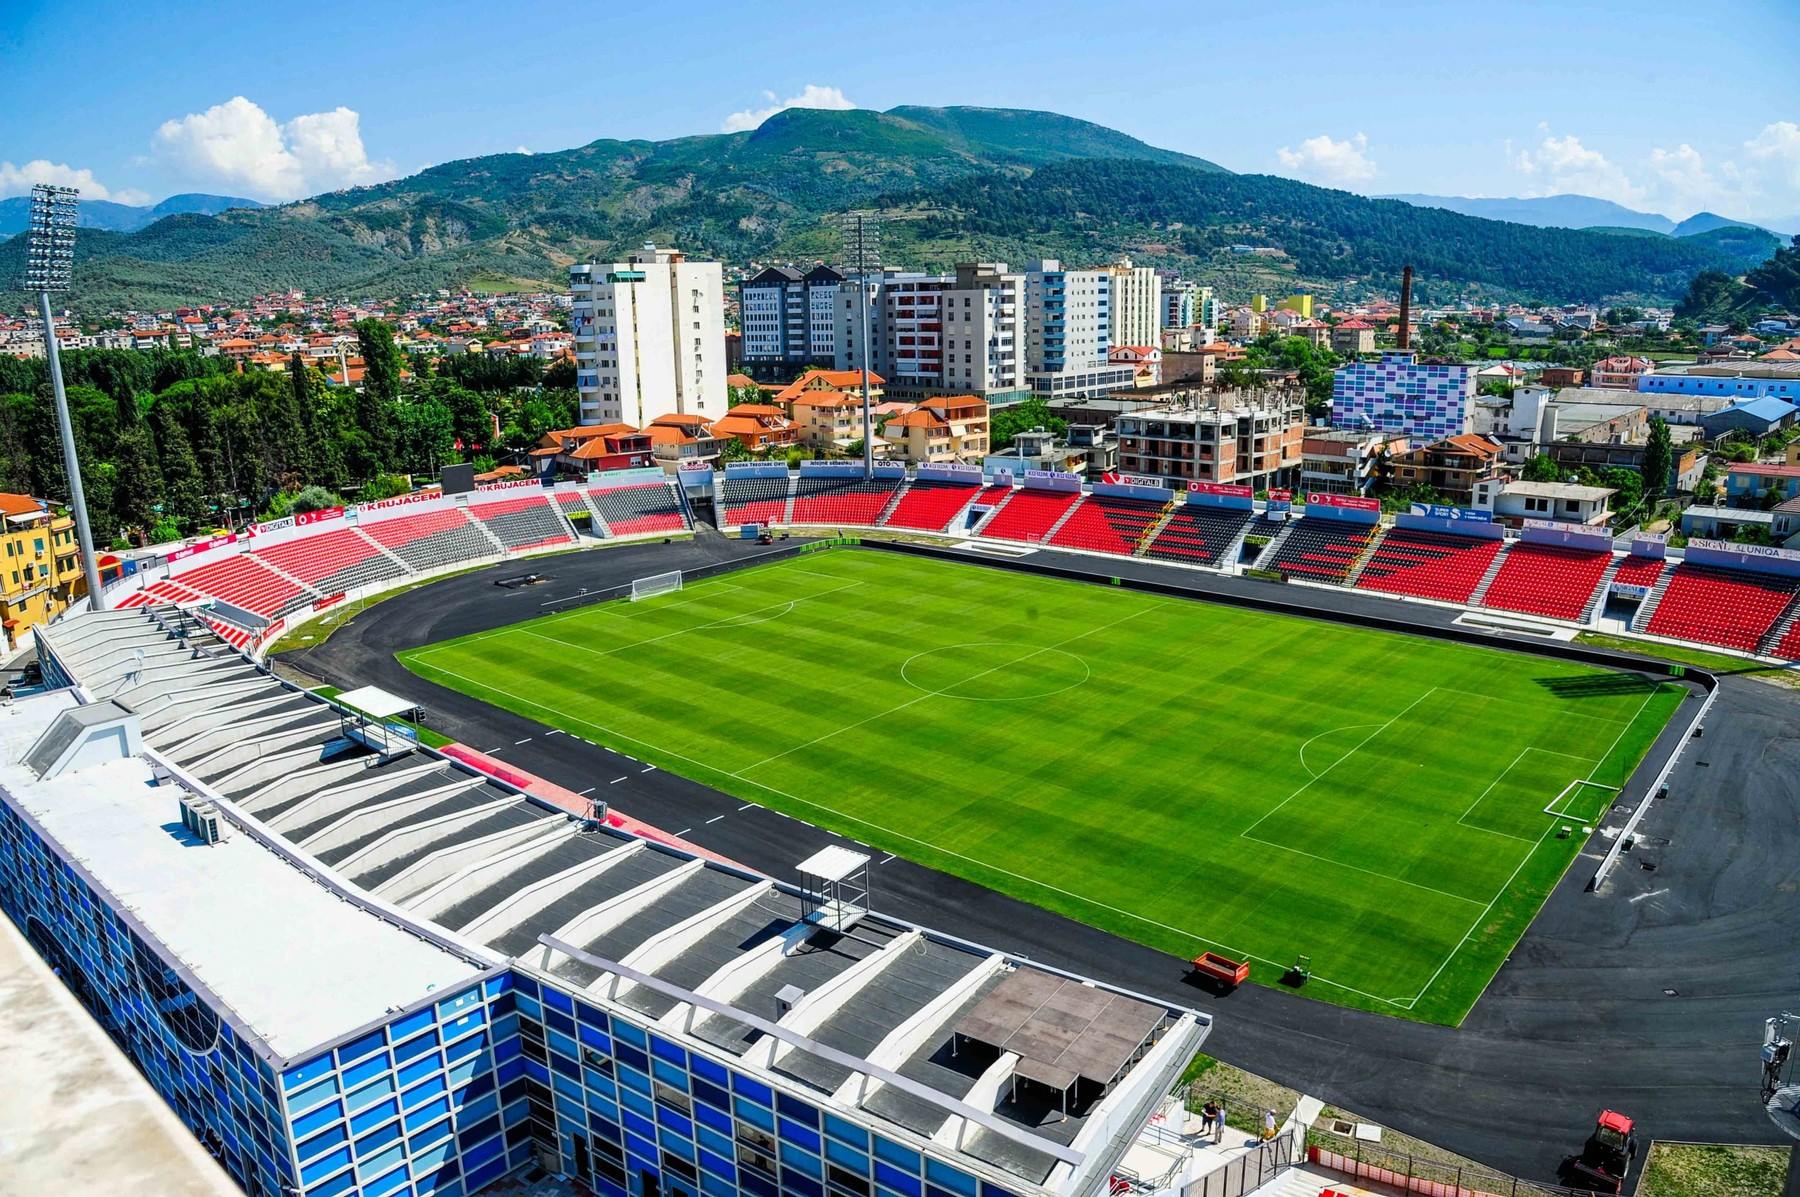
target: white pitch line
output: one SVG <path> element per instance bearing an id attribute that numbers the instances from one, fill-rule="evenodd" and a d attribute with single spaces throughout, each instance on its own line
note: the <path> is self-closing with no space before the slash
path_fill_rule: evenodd
<path id="1" fill-rule="evenodd" d="M 885 856 L 879 861 L 876 863 L 881 864 L 885 864 L 895 859 L 895 855 L 891 853 Z"/>
<path id="2" fill-rule="evenodd" d="M 578 792 L 578 796 L 586 796 L 594 792 L 597 787 L 590 787 Z"/>
<path id="3" fill-rule="evenodd" d="M 723 819 L 725 815 L 721 814 L 705 821 L 707 825 L 709 825 L 717 822 Z"/>
<path id="4" fill-rule="evenodd" d="M 1635 904 L 1646 899 L 1662 895 L 1670 892 L 1669 888 L 1665 887 L 1638 895 L 1628 899 L 1629 903 Z"/>
<path id="5" fill-rule="evenodd" d="M 640 775 L 655 770 L 655 765 L 648 765 L 639 771 Z"/>
<path id="6" fill-rule="evenodd" d="M 607 784 L 611 785 L 615 785 L 628 779 L 627 776 L 623 775 L 614 779 Z"/>
<path id="7" fill-rule="evenodd" d="M 745 803 L 736 809 L 740 812 L 750 809 L 755 803 Z"/>
<path id="8" fill-rule="evenodd" d="M 514 742 L 515 746 L 523 745 L 530 742 L 534 737 L 527 737 L 525 738 Z"/>
<path id="9" fill-rule="evenodd" d="M 692 830 L 690 826 L 689 828 L 684 828 L 672 834 L 678 838 L 682 837 L 688 834 Z"/>

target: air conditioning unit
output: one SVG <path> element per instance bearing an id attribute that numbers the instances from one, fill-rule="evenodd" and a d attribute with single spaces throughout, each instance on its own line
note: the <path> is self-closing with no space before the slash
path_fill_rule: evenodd
<path id="1" fill-rule="evenodd" d="M 193 835 L 207 845 L 214 845 L 224 839 L 224 825 L 214 804 L 210 801 L 190 795 L 184 795 L 180 800 L 181 822 Z"/>

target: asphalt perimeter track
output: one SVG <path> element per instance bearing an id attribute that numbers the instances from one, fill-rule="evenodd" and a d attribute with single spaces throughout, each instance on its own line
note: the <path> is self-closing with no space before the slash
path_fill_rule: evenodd
<path id="1" fill-rule="evenodd" d="M 1370 1014 L 1255 985 L 1220 999 L 1187 983 L 1186 962 L 899 858 L 883 859 L 873 871 L 878 906 L 892 914 L 1220 1015 L 1207 1049 L 1221 1059 L 1517 1175 L 1547 1181 L 1605 1105 L 1631 1112 L 1648 1138 L 1786 1145 L 1757 1102 L 1755 1057 L 1763 1019 L 1800 994 L 1800 818 L 1800 693 L 1746 678 L 1725 677 L 1702 742 L 1685 755 L 1640 830 L 1640 842 L 1598 895 L 1584 892 L 1589 870 L 1581 860 L 1570 870 L 1468 1017 L 1456 1029 Z M 326 643 L 282 659 L 315 678 L 338 685 L 380 684 L 422 701 L 435 728 L 577 791 L 599 786 L 616 807 L 776 877 L 789 877 L 796 862 L 837 837 L 420 679 L 394 659 L 400 650 L 527 620 L 559 608 L 543 605 L 671 568 L 692 569 L 756 557 L 757 547 L 705 534 L 691 543 L 641 544 L 498 565 L 392 597 L 346 623 Z M 1108 576 L 1123 574 L 1190 585 L 1196 594 L 1271 594 L 1341 611 L 1447 625 L 1456 611 L 1315 588 L 1291 589 L 1142 562 L 1043 552 L 1037 560 Z M 492 582 L 531 569 L 549 578 L 539 585 L 506 591 Z M 1647 759 L 1664 760 L 1686 719 L 1680 715 Z"/>

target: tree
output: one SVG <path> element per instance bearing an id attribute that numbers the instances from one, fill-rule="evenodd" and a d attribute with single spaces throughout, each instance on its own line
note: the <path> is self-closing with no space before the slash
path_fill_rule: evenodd
<path id="1" fill-rule="evenodd" d="M 752 456 L 749 450 L 739 438 L 732 436 L 724 440 L 721 445 L 718 460 L 721 465 L 731 462 L 749 460 Z"/>
<path id="2" fill-rule="evenodd" d="M 1644 493 L 1653 499 L 1665 496 L 1669 490 L 1674 458 L 1672 438 L 1667 422 L 1660 417 L 1652 416 L 1649 423 L 1649 435 L 1641 465 L 1642 482 Z"/>
<path id="3" fill-rule="evenodd" d="M 1045 400 L 1035 397 L 1018 403 L 992 409 L 990 416 L 990 443 L 995 450 L 1009 447 L 1019 432 L 1042 428 L 1058 436 L 1066 434 L 1067 422 L 1051 415 Z"/>
<path id="4" fill-rule="evenodd" d="M 394 424 L 392 410 L 399 397 L 403 359 L 394 342 L 391 330 L 381 320 L 370 318 L 358 322 L 355 326 L 364 367 L 363 385 L 356 403 L 357 444 L 348 457 L 358 474 L 371 476 L 390 467 L 394 452 Z"/>
<path id="5" fill-rule="evenodd" d="M 135 396 L 125 395 L 117 401 L 113 449 L 110 458 L 116 469 L 113 502 L 119 523 L 127 529 L 145 532 L 162 517 L 163 480 L 161 467 L 156 458 L 156 446 Z"/>
<path id="6" fill-rule="evenodd" d="M 1555 482 L 1561 480 L 1561 471 L 1555 461 L 1547 454 L 1541 452 L 1531 456 L 1525 463 L 1522 473 L 1523 480 L 1533 482 Z"/>
<path id="7" fill-rule="evenodd" d="M 376 476 L 363 486 L 358 496 L 360 501 L 366 502 L 408 494 L 412 490 L 408 480 L 402 476 L 390 474 L 384 474 Z"/>
<path id="8" fill-rule="evenodd" d="M 164 516 L 175 520 L 183 530 L 193 530 L 201 524 L 206 514 L 205 491 L 198 462 L 176 401 L 170 400 L 153 403 L 147 419 L 155 442 L 164 483 Z"/>

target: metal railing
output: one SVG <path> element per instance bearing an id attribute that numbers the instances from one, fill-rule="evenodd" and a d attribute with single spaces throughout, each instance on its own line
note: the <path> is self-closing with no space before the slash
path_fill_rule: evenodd
<path id="1" fill-rule="evenodd" d="M 1282 1170 L 1296 1163 L 1295 1136 L 1283 1134 L 1261 1144 L 1226 1163 L 1212 1172 L 1189 1181 L 1183 1189 L 1183 1197 L 1241 1197 L 1274 1179 Z"/>
<path id="2" fill-rule="evenodd" d="M 1309 1137 L 1308 1159 L 1314 1164 L 1356 1179 L 1376 1182 L 1422 1197 L 1579 1197 L 1579 1191 L 1552 1183 L 1525 1180 L 1470 1163 L 1458 1164 L 1421 1157 L 1408 1152 L 1315 1129 Z"/>

